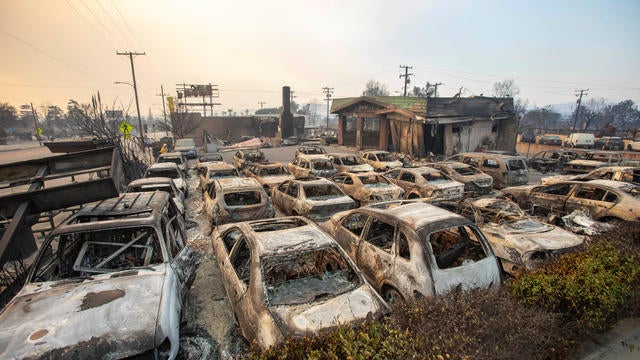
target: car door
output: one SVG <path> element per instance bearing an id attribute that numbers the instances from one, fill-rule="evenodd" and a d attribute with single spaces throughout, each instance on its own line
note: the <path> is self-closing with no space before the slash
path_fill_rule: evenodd
<path id="1" fill-rule="evenodd" d="M 550 185 L 534 187 L 529 194 L 529 200 L 525 202 L 524 207 L 533 206 L 535 211 L 543 214 L 547 214 L 553 212 L 565 212 L 565 203 L 569 194 L 573 188 L 573 184 L 567 183 L 558 183 Z"/>
<path id="2" fill-rule="evenodd" d="M 194 278 L 197 265 L 197 258 L 196 254 L 191 247 L 185 246 L 186 242 L 186 238 L 183 226 L 182 227 L 177 213 L 169 210 L 169 217 L 163 216 L 163 224 L 165 231 L 166 248 L 171 259 L 171 268 L 177 279 L 178 292 L 183 300 Z"/>
<path id="3" fill-rule="evenodd" d="M 224 285 L 233 310 L 245 338 L 250 339 L 255 339 L 260 321 L 256 311 L 257 307 L 253 303 L 251 294 L 252 288 L 252 267 L 256 262 L 252 257 L 253 255 L 245 238 L 242 235 L 236 242 L 230 253 L 229 261 L 226 265 L 224 273 L 225 279 Z"/>
<path id="4" fill-rule="evenodd" d="M 565 208 L 566 214 L 578 209 L 584 209 L 588 210 L 591 217 L 595 219 L 599 219 L 607 216 L 609 211 L 618 201 L 618 196 L 614 193 L 606 189 L 593 184 L 579 184 L 566 200 Z"/>
<path id="5" fill-rule="evenodd" d="M 379 290 L 385 282 L 389 281 L 395 284 L 404 280 L 399 278 L 404 275 L 394 271 L 394 255 L 392 251 L 395 236 L 396 228 L 395 224 L 382 220 L 372 216 L 367 226 L 364 230 L 358 243 L 356 254 L 356 262 L 367 279 Z"/>
<path id="6" fill-rule="evenodd" d="M 291 182 L 287 188 L 285 193 L 283 194 L 281 203 L 283 208 L 282 210 L 288 215 L 301 215 L 301 207 L 299 203 L 299 199 L 300 187 L 297 182 Z"/>
<path id="7" fill-rule="evenodd" d="M 410 191 L 416 187 L 416 176 L 412 173 L 408 171 L 402 171 L 396 180 L 396 184 L 404 189 L 408 197 Z"/>
<path id="8" fill-rule="evenodd" d="M 284 199 L 285 193 L 290 182 L 286 181 L 276 187 L 274 187 L 271 194 L 271 198 L 274 205 L 275 206 L 279 209 L 280 209 L 285 206 L 284 205 Z"/>
<path id="9" fill-rule="evenodd" d="M 333 235 L 336 240 L 354 262 L 356 262 L 356 256 L 360 237 L 369 219 L 369 215 L 358 211 L 359 212 L 353 212 L 342 218 L 331 235 Z"/>

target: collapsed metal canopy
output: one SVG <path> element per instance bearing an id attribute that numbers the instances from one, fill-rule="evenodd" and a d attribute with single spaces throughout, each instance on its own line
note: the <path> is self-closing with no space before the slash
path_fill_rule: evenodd
<path id="1" fill-rule="evenodd" d="M 24 258 L 32 254 L 37 248 L 31 227 L 43 212 L 58 210 L 91 202 L 118 196 L 119 192 L 124 189 L 124 180 L 119 152 L 114 146 L 103 148 L 0 165 L 0 215 L 4 221 L 0 226 L 2 237 L 0 241 L 0 267 L 10 259 L 19 257 Z"/>

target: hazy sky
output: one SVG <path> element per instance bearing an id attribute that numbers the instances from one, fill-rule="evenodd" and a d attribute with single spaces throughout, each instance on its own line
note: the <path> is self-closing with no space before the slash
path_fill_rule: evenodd
<path id="1" fill-rule="evenodd" d="M 69 98 L 86 103 L 98 90 L 106 106 L 125 107 L 134 115 L 133 89 L 126 85 L 114 85 L 115 81 L 132 82 L 128 57 L 116 55 L 116 51 L 144 51 L 147 55 L 134 58 L 142 115 L 162 113 L 161 86 L 173 96 L 178 83 L 218 84 L 220 92 L 218 111 L 229 109 L 239 112 L 259 108 L 262 100 L 266 107 L 280 106 L 282 85 L 290 86 L 298 103 L 323 102 L 322 86 L 334 87 L 334 97 L 359 96 L 368 80 L 374 79 L 386 84 L 392 94 L 400 94 L 402 87 L 399 64 L 413 66 L 410 86 L 438 82 L 440 96 L 452 96 L 463 86 L 463 96 L 490 94 L 494 82 L 512 78 L 521 90 L 520 96 L 535 105 L 575 102 L 574 89 L 591 89 L 587 98 L 604 98 L 614 102 L 630 98 L 640 104 L 640 0 L 578 1 L 431 1 L 323 0 L 260 1 L 66 0 L 3 0 L 0 15 L 0 101 L 16 105 L 32 102 L 36 106 L 53 104 L 65 107 Z"/>

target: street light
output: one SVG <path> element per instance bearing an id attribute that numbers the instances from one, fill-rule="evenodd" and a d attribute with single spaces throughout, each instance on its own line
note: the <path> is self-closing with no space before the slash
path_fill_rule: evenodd
<path id="1" fill-rule="evenodd" d="M 116 84 L 125 84 L 131 86 L 134 90 L 135 97 L 136 101 L 136 107 L 138 118 L 139 127 L 140 135 L 140 139 L 141 147 L 144 147 L 144 130 L 142 124 L 140 113 L 138 98 L 137 91 L 136 87 L 132 84 L 128 82 L 117 81 L 113 83 Z"/>

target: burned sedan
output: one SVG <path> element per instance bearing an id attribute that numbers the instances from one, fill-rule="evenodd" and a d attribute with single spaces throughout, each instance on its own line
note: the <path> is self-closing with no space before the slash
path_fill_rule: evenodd
<path id="1" fill-rule="evenodd" d="M 221 271 L 223 284 L 243 336 L 255 347 L 266 348 L 281 342 L 288 336 L 307 336 L 338 325 L 373 317 L 385 309 L 384 302 L 364 279 L 353 263 L 335 241 L 312 222 L 302 217 L 286 217 L 224 225 L 214 230 L 212 237 L 214 252 Z"/>
<path id="2" fill-rule="evenodd" d="M 171 178 L 174 182 L 177 188 L 182 191 L 185 197 L 188 197 L 188 185 L 184 173 L 180 169 L 176 163 L 170 162 L 163 163 L 155 163 L 148 167 L 145 173 L 144 178 L 156 177 L 166 177 Z"/>
<path id="3" fill-rule="evenodd" d="M 194 275 L 198 260 L 194 251 L 185 245 L 186 239 L 180 217 L 167 192 L 126 193 L 118 197 L 87 205 L 51 232 L 44 241 L 24 287 L 6 307 L 0 317 L 0 358 L 95 359 L 115 359 L 131 357 L 165 359 L 174 359 L 178 353 L 179 345 L 180 315 L 184 296 Z"/>
<path id="4" fill-rule="evenodd" d="M 354 154 L 346 153 L 332 153 L 328 155 L 332 161 L 337 171 L 343 171 L 355 173 L 358 172 L 367 172 L 374 171 L 373 167 L 364 161 L 364 159 Z"/>
<path id="5" fill-rule="evenodd" d="M 336 170 L 330 158 L 325 155 L 320 154 L 312 155 L 308 155 L 300 154 L 287 165 L 287 170 L 297 178 L 318 177 L 329 177 L 336 173 Z"/>
<path id="6" fill-rule="evenodd" d="M 235 177 L 241 177 L 241 173 L 231 164 L 222 162 L 220 163 L 205 163 L 199 167 L 197 169 L 199 176 L 199 187 L 203 192 L 207 190 L 209 186 L 215 179 Z"/>
<path id="7" fill-rule="evenodd" d="M 395 200 L 403 198 L 405 191 L 400 187 L 394 184 L 381 174 L 372 171 L 367 173 L 357 173 L 341 172 L 334 175 L 331 179 L 337 185 L 349 196 L 356 201 L 357 207 L 383 201 Z"/>
<path id="8" fill-rule="evenodd" d="M 561 254 L 576 251 L 583 247 L 584 238 L 580 236 L 556 226 L 541 222 L 532 217 L 526 216 L 523 210 L 515 203 L 503 197 L 485 197 L 476 199 L 470 198 L 461 201 L 458 210 L 460 214 L 474 221 L 480 228 L 487 238 L 494 252 L 500 258 L 504 271 L 511 274 L 522 269 L 531 270 L 547 263 Z"/>
<path id="9" fill-rule="evenodd" d="M 607 222 L 630 221 L 640 221 L 640 186 L 624 182 L 607 180 L 591 180 L 586 182 L 572 181 L 561 181 L 547 185 L 535 185 L 511 187 L 502 190 L 504 194 L 517 202 L 520 206 L 526 210 L 530 209 L 537 214 L 547 215 L 551 213 L 565 215 L 577 210 L 586 210 L 594 220 Z"/>
<path id="10" fill-rule="evenodd" d="M 280 162 L 268 162 L 266 163 L 260 163 L 247 166 L 244 172 L 246 176 L 255 178 L 263 187 L 268 194 L 270 194 L 272 189 L 285 181 L 294 179 L 294 176 L 289 173 Z"/>
<path id="11" fill-rule="evenodd" d="M 213 225 L 218 225 L 230 222 L 235 222 L 274 217 L 275 213 L 272 203 L 268 196 L 260 184 L 253 178 L 228 177 L 214 180 L 208 187 L 204 194 L 205 207 L 208 218 Z"/>
<path id="12" fill-rule="evenodd" d="M 440 295 L 458 286 L 464 288 L 479 287 L 486 288 L 500 285 L 502 278 L 501 270 L 498 261 L 485 237 L 473 222 L 459 215 L 432 205 L 410 200 L 400 200 L 380 203 L 336 214 L 321 226 L 334 237 L 361 270 L 366 278 L 387 301 L 408 300 L 415 297 Z"/>
<path id="13" fill-rule="evenodd" d="M 175 184 L 171 178 L 159 177 L 151 177 L 149 178 L 143 178 L 132 181 L 128 184 L 126 192 L 130 193 L 133 192 L 152 192 L 158 190 L 168 192 L 172 197 L 175 202 L 178 209 L 183 217 L 185 217 L 184 195 L 181 190 L 176 187 Z"/>
<path id="14" fill-rule="evenodd" d="M 464 191 L 478 195 L 486 194 L 492 191 L 493 183 L 493 178 L 489 175 L 470 165 L 460 162 L 440 162 L 438 163 L 429 163 L 428 166 L 439 170 L 454 180 L 464 184 Z"/>
<path id="15" fill-rule="evenodd" d="M 574 181 L 605 180 L 622 181 L 640 185 L 640 167 L 628 166 L 609 166 L 605 167 L 601 167 L 585 174 L 569 175 L 560 175 L 545 177 L 541 179 L 541 184 L 545 185 L 567 180 Z"/>
<path id="16" fill-rule="evenodd" d="M 355 201 L 345 194 L 336 184 L 324 178 L 300 179 L 286 181 L 277 187 L 273 188 L 271 196 L 274 206 L 286 215 L 298 215 L 306 217 L 317 222 L 325 221 L 332 215 L 337 212 L 345 210 L 352 209 L 356 207 Z"/>
<path id="17" fill-rule="evenodd" d="M 402 168 L 390 170 L 384 174 L 391 181 L 405 190 L 405 197 L 409 199 L 415 199 L 419 198 L 430 199 L 458 199 L 464 195 L 464 185 L 457 181 L 451 179 L 440 171 L 430 167 L 417 167 L 413 168 Z"/>

